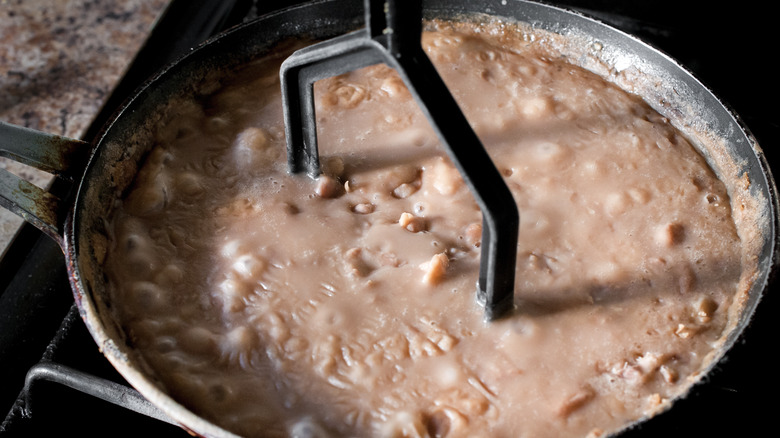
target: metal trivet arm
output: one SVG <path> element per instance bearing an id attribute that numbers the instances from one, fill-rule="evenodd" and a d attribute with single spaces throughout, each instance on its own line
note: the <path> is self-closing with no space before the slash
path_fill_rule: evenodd
<path id="1" fill-rule="evenodd" d="M 131 387 L 92 375 L 57 363 L 42 361 L 30 368 L 26 377 L 24 387 L 24 401 L 23 414 L 29 419 L 33 414 L 33 389 L 39 382 L 46 381 L 60 384 L 140 414 L 175 425 L 179 425 Z"/>
<path id="2" fill-rule="evenodd" d="M 287 142 L 288 166 L 291 173 L 305 172 L 314 179 L 321 174 L 318 150 L 313 86 L 316 81 L 379 63 L 385 63 L 397 71 L 425 115 L 480 206 L 483 219 L 481 257 L 477 299 L 485 308 L 485 319 L 489 321 L 497 319 L 512 309 L 515 277 L 519 216 L 516 203 L 504 180 L 421 46 L 422 26 L 422 9 L 420 2 L 384 0 L 364 0 L 366 28 L 295 51 L 283 64 L 280 71 Z"/>

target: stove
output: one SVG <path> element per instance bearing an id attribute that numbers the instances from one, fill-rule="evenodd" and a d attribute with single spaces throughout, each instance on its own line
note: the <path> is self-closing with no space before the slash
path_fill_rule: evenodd
<path id="1" fill-rule="evenodd" d="M 188 433 L 158 417 L 157 411 L 134 392 L 97 349 L 74 305 L 63 256 L 57 244 L 31 226 L 25 224 L 0 261 L 0 415 L 0 437 L 26 437 L 70 431 L 83 436 L 136 436 L 143 434 L 189 437 Z M 570 0 L 551 3 L 581 11 L 636 36 L 667 53 L 686 67 L 738 114 L 760 143 L 776 175 L 780 175 L 780 154 L 772 149 L 780 140 L 779 112 L 774 104 L 780 100 L 780 92 L 765 54 L 777 39 L 771 33 L 768 8 L 746 5 L 707 9 L 681 9 L 680 2 L 661 0 L 650 2 L 628 2 L 617 0 Z M 773 412 L 778 386 L 769 350 L 774 344 L 770 335 L 778 331 L 769 321 L 778 310 L 777 285 L 767 291 L 752 322 L 741 340 L 701 385 L 669 411 L 622 435 L 631 438 L 650 437 L 762 435 L 774 425 Z M 300 1 L 268 0 L 174 0 L 125 75 L 85 136 L 85 141 L 93 138 L 114 109 L 145 79 L 191 47 L 222 30 L 256 16 Z M 67 197 L 68 187 L 55 184 L 51 191 Z"/>

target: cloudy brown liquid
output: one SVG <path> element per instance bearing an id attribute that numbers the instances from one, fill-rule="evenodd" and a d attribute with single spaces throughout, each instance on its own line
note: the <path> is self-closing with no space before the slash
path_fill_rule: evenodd
<path id="1" fill-rule="evenodd" d="M 653 412 L 690 385 L 722 338 L 740 277 L 740 248 L 725 188 L 685 138 L 641 100 L 560 59 L 550 59 L 541 41 L 504 34 L 500 28 L 443 27 L 424 34 L 424 47 L 504 176 L 519 206 L 521 218 L 514 313 L 489 325 L 475 299 L 481 217 L 477 205 L 397 75 L 382 65 L 319 82 L 316 87 L 322 161 L 327 175 L 318 181 L 287 175 L 278 80 L 279 59 L 258 61 L 197 102 L 187 104 L 159 130 L 158 143 L 113 222 L 114 244 L 107 262 L 120 315 L 134 343 L 174 396 L 195 412 L 234 432 L 250 436 L 503 437 L 573 437 L 609 433 Z"/>

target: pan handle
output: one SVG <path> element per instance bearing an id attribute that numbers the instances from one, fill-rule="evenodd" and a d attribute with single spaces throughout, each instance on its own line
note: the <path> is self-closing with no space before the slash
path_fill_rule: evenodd
<path id="1" fill-rule="evenodd" d="M 6 123 L 0 121 L 0 156 L 8 158 L 44 171 L 71 183 L 82 177 L 87 155 L 91 148 L 89 143 L 83 141 L 46 133 Z M 0 205 L 21 217 L 61 243 L 64 235 L 64 224 L 67 211 L 62 199 L 9 172 L 0 168 Z"/>

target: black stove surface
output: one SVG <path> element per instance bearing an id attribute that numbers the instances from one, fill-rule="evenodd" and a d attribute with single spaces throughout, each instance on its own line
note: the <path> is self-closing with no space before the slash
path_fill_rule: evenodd
<path id="1" fill-rule="evenodd" d="M 62 254 L 58 246 L 30 226 L 25 226 L 0 261 L 0 344 L 0 413 L 8 415 L 0 425 L 0 436 L 12 438 L 71 432 L 84 436 L 137 436 L 142 433 L 171 436 L 190 436 L 182 429 L 125 409 L 58 384 L 46 382 L 37 383 L 30 394 L 34 409 L 30 417 L 23 415 L 23 386 L 26 372 L 39 362 L 60 364 L 119 383 L 125 383 L 97 349 L 74 307 Z M 768 8 L 750 2 L 711 9 L 681 8 L 681 3 L 664 0 L 638 3 L 615 0 L 571 0 L 550 3 L 579 10 L 643 39 L 678 60 L 740 115 L 762 147 L 776 175 L 780 166 L 776 145 L 780 137 L 777 104 L 780 93 L 768 61 L 779 38 L 773 36 Z M 779 309 L 775 285 L 768 290 L 741 342 L 690 396 L 675 403 L 673 409 L 627 433 L 624 437 L 739 436 L 762 436 L 772 429 L 774 411 L 778 386 L 769 352 L 776 330 L 769 322 Z M 175 0 L 106 106 L 116 108 L 145 78 L 192 45 L 233 24 L 296 1 L 247 0 L 243 1 Z M 89 140 L 110 114 L 101 113 L 84 139 Z M 56 186 L 51 189 L 65 195 L 68 188 Z"/>

